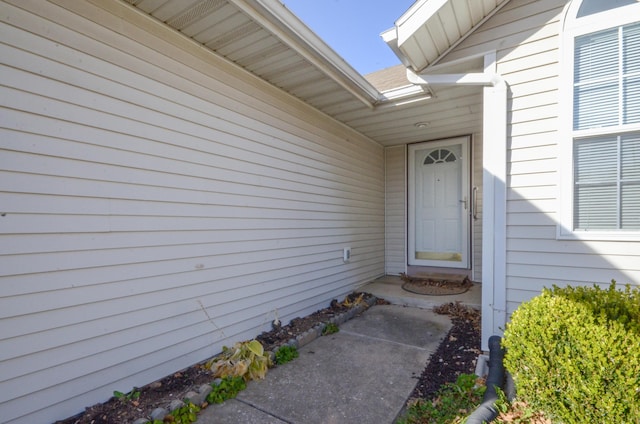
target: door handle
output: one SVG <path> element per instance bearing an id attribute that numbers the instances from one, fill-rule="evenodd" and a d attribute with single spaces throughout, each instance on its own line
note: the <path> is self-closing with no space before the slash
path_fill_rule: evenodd
<path id="1" fill-rule="evenodd" d="M 478 187 L 474 185 L 472 192 L 472 215 L 474 220 L 478 220 L 477 209 L 477 201 Z"/>
<path id="2" fill-rule="evenodd" d="M 459 200 L 459 202 L 464 203 L 464 209 L 467 210 L 468 206 L 467 196 L 465 196 L 463 200 Z"/>

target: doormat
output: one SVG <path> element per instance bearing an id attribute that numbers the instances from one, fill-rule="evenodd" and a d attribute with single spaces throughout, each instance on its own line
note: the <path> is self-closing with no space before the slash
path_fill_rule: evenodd
<path id="1" fill-rule="evenodd" d="M 439 295 L 455 295 L 465 293 L 473 284 L 467 276 L 453 275 L 448 276 L 444 274 L 433 275 L 422 277 L 411 277 L 401 272 L 400 276 L 404 283 L 401 287 L 405 290 L 417 294 L 438 296 Z"/>

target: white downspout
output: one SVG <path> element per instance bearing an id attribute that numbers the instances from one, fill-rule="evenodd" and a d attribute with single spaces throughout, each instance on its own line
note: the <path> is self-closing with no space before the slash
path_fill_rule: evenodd
<path id="1" fill-rule="evenodd" d="M 488 338 L 493 335 L 501 335 L 506 322 L 506 193 L 507 145 L 507 84 L 500 75 L 496 73 L 496 53 L 485 54 L 485 68 L 483 73 L 419 75 L 407 67 L 407 77 L 410 82 L 421 85 L 458 85 L 483 86 L 483 202 L 482 283 L 482 350 L 488 351 Z"/>

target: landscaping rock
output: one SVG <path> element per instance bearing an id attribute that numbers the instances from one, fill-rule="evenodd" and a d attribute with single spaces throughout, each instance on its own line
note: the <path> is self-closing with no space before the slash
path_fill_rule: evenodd
<path id="1" fill-rule="evenodd" d="M 182 407 L 185 406 L 184 402 L 180 400 L 177 399 L 170 402 L 169 409 L 171 411 L 173 411 Z"/>
<path id="2" fill-rule="evenodd" d="M 158 420 L 162 421 L 167 414 L 169 412 L 163 408 L 160 408 L 160 407 L 155 409 L 151 412 L 150 416 L 153 421 Z"/>

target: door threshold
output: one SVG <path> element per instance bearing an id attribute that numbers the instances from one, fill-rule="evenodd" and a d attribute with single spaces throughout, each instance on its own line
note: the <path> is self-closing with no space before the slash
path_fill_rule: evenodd
<path id="1" fill-rule="evenodd" d="M 451 268 L 441 267 L 435 267 L 417 266 L 409 265 L 407 268 L 407 275 L 410 276 L 417 277 L 436 274 L 453 275 L 460 275 L 465 276 L 472 280 L 472 270 L 470 269 Z"/>

